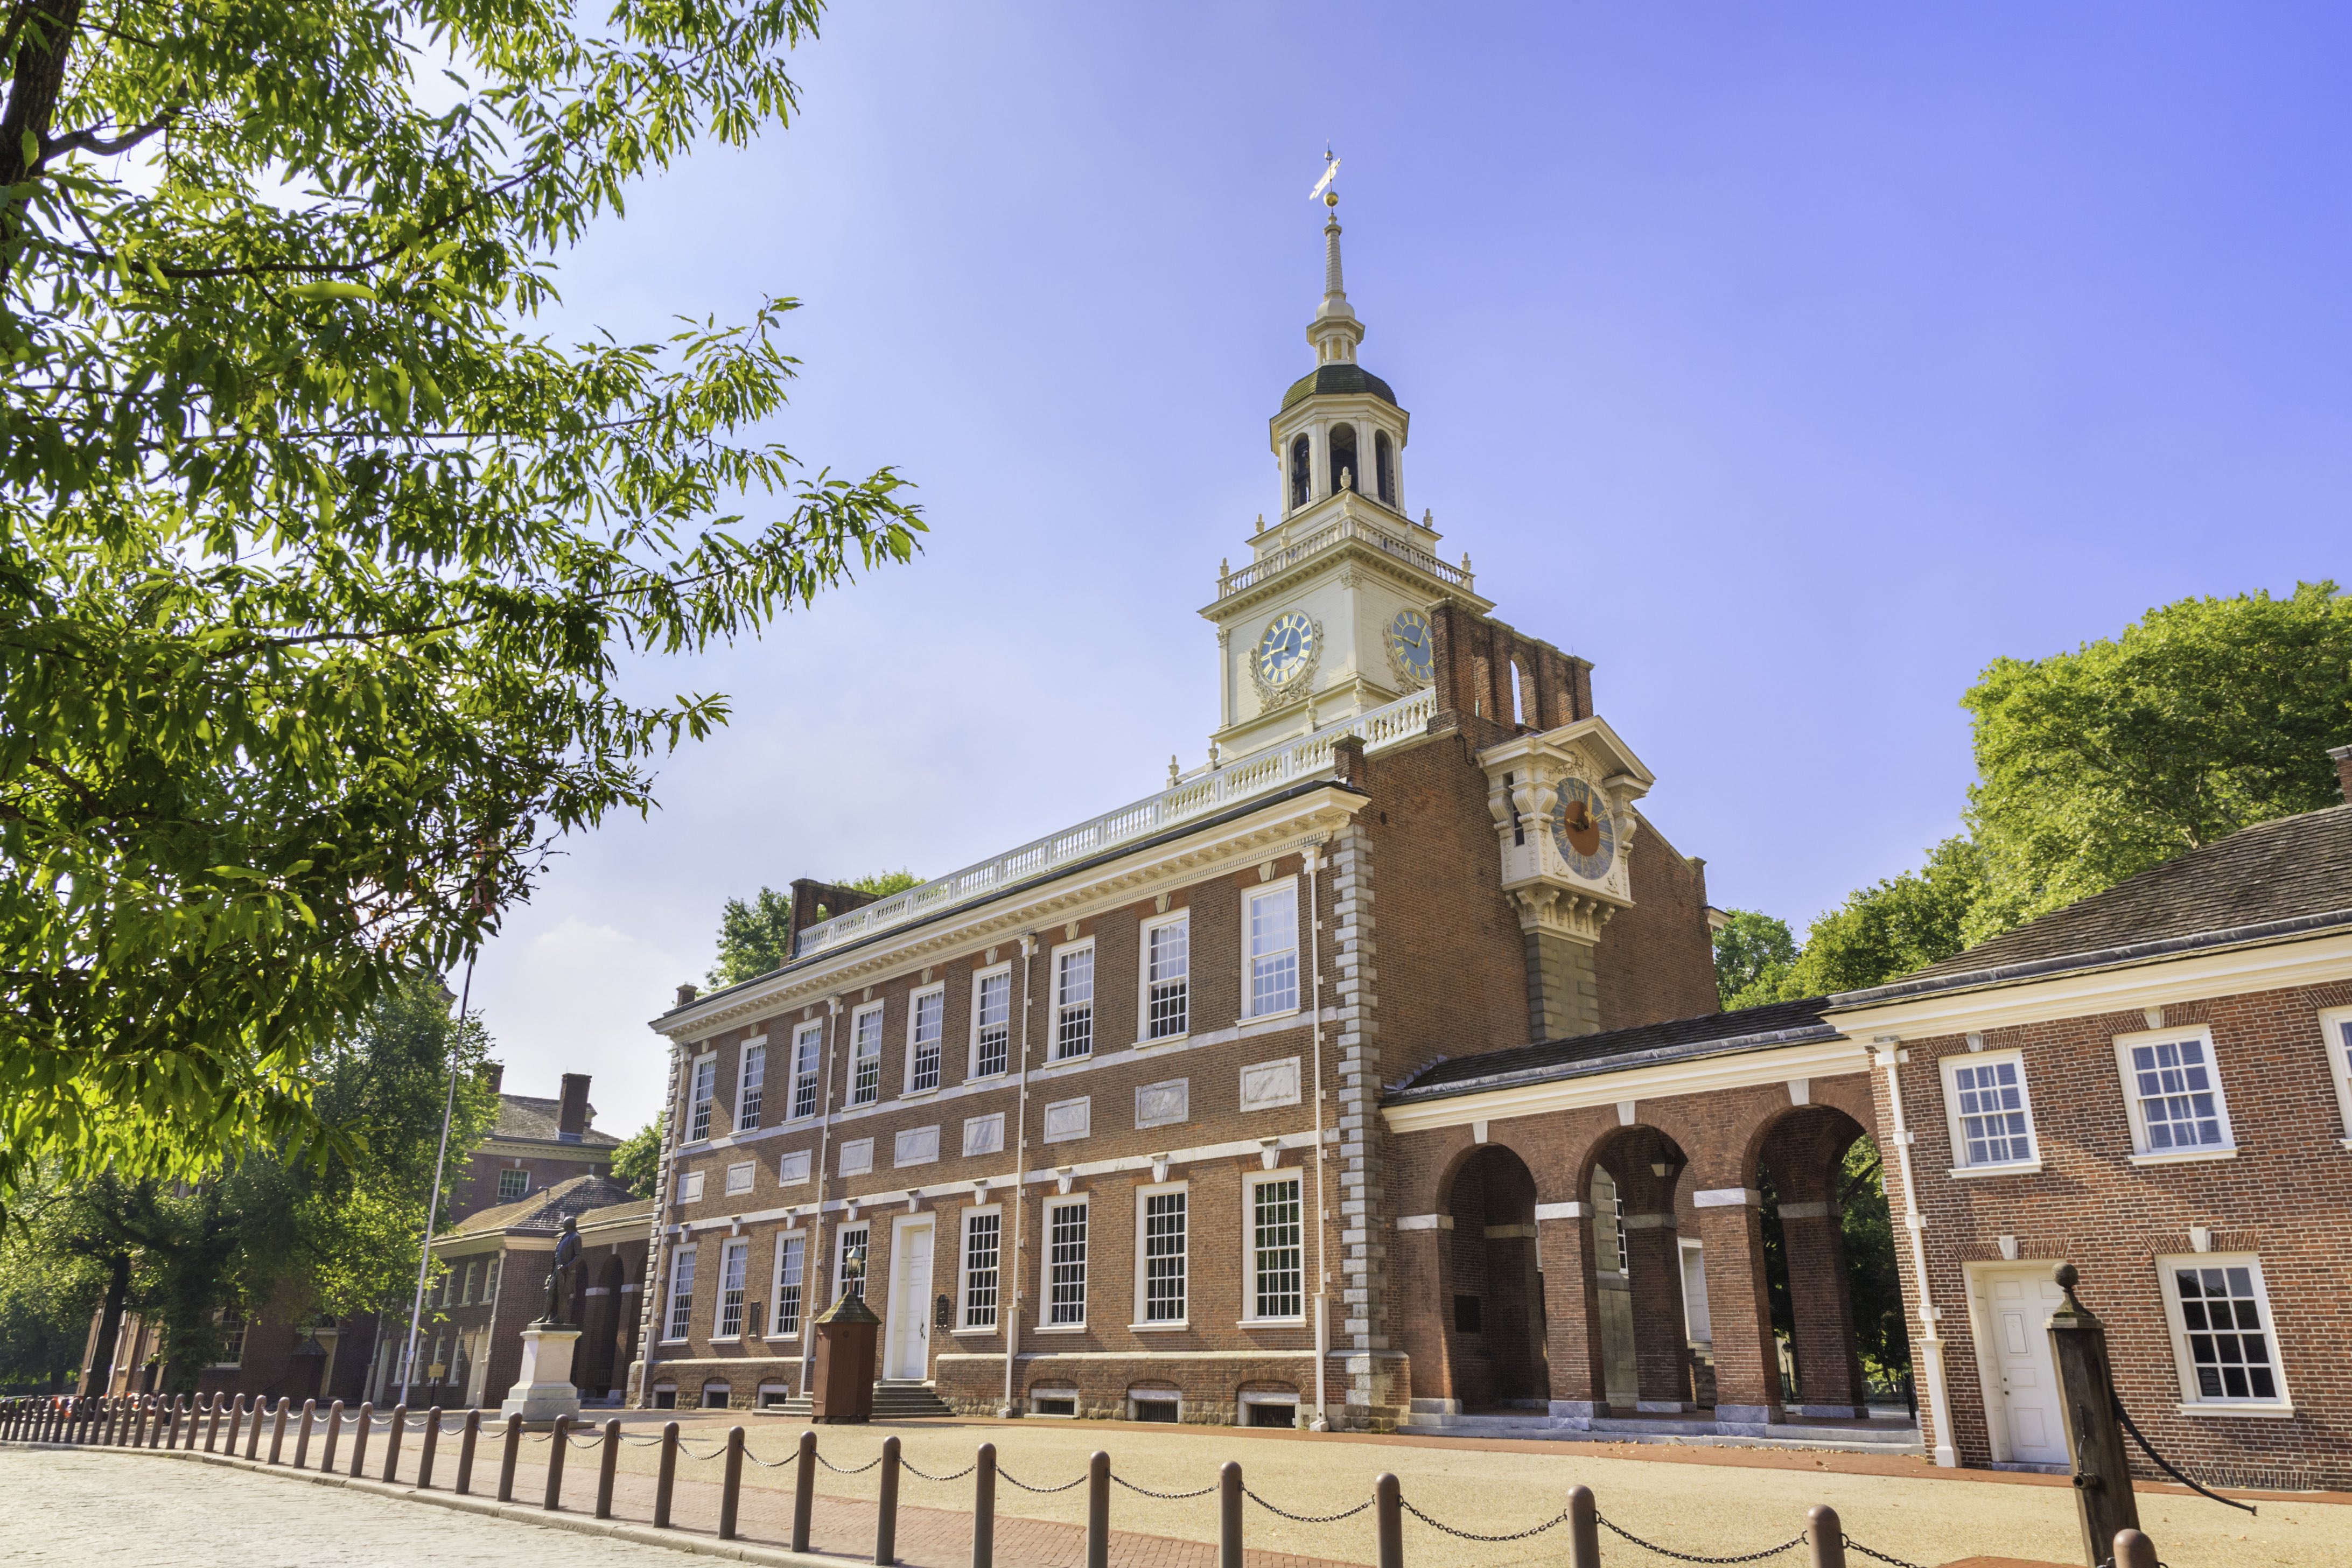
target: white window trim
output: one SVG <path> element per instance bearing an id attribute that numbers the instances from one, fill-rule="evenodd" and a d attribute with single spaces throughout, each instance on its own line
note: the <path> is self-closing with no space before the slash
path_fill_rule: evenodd
<path id="1" fill-rule="evenodd" d="M 1308 1190 L 1303 1169 L 1279 1166 L 1276 1170 L 1246 1173 L 1242 1189 L 1241 1240 L 1242 1247 L 1242 1299 L 1239 1326 L 1249 1328 L 1305 1326 L 1309 1321 L 1306 1310 L 1314 1295 L 1310 1259 L 1314 1228 L 1307 1205 Z M 1298 1184 L 1301 1227 L 1300 1259 L 1301 1312 L 1297 1315 L 1256 1317 L 1256 1268 L 1255 1194 L 1258 1186 L 1287 1181 Z"/>
<path id="2" fill-rule="evenodd" d="M 2135 1166 L 2182 1163 L 2236 1158 L 2238 1151 L 2221 1066 L 2210 1026 L 2203 1025 L 2119 1035 L 2114 1037 L 2115 1056 L 2126 1105 L 2133 1147 L 2130 1162 Z M 2221 1144 L 2183 1150 L 2151 1151 L 2129 1052 L 2134 1046 L 2186 1043 L 2193 1038 L 2203 1042 L 2223 1140 Z"/>
<path id="3" fill-rule="evenodd" d="M 2285 1370 L 2280 1333 L 2259 1256 L 2252 1253 L 2191 1253 L 2157 1256 L 2158 1285 L 2168 1328 L 2182 1395 L 2178 1411 L 2186 1416 L 2287 1417 L 2295 1414 Z M 2251 1271 L 2262 1312 L 2264 1334 L 2272 1353 L 2272 1369 L 2280 1389 L 2275 1400 L 2203 1399 L 2197 1392 L 2194 1369 L 2172 1274 L 2175 1268 L 2246 1267 Z"/>
<path id="4" fill-rule="evenodd" d="M 801 1022 L 793 1031 L 787 1065 L 786 1098 L 783 1115 L 778 1119 L 777 1126 L 814 1122 L 824 1111 L 823 1083 L 824 1053 L 824 1025 L 822 1020 Z M 817 1086 L 814 1107 L 806 1115 L 794 1115 L 802 1080 L 797 1066 L 802 1043 L 814 1037 L 817 1049 L 807 1079 Z"/>
<path id="5" fill-rule="evenodd" d="M 879 1104 L 887 1092 L 883 1075 L 883 1044 L 887 1032 L 887 1001 L 878 1001 L 854 1008 L 849 1016 L 847 1068 L 847 1103 L 854 1108 Z M 873 1096 L 868 1099 L 857 1099 L 858 1043 L 862 1021 L 870 1016 L 875 1017 L 875 1081 Z"/>
<path id="6" fill-rule="evenodd" d="M 942 981 L 934 984 L 917 988 L 909 992 L 907 998 L 907 1020 L 900 1099 L 925 1099 L 936 1095 L 946 1084 L 945 1059 L 945 1001 L 946 983 Z M 938 1071 L 939 1082 L 929 1089 L 911 1089 L 916 1076 L 917 1025 L 922 1000 L 935 995 L 939 998 L 940 1027 L 937 1043 L 940 1058 Z"/>
<path id="7" fill-rule="evenodd" d="M 1056 1065 L 1089 1059 L 1101 1054 L 1097 1048 L 1102 1044 L 1101 970 L 1095 937 L 1091 936 L 1051 948 L 1047 971 L 1050 989 L 1047 1030 L 1045 1053 L 1049 1064 Z M 1059 1055 L 1059 1039 L 1064 1005 L 1061 998 L 1062 962 L 1066 955 L 1082 952 L 1089 954 L 1089 994 L 1086 1005 L 1088 1011 L 1089 1022 L 1087 1050 L 1066 1057 Z"/>
<path id="8" fill-rule="evenodd" d="M 2337 1095 L 2343 1136 L 2338 1140 L 2341 1147 L 2352 1151 L 2352 1068 L 2347 1067 L 2347 1052 L 2352 1052 L 2352 1006 L 2324 1009 L 2317 1015 L 2326 1044 L 2330 1079 Z"/>
<path id="9" fill-rule="evenodd" d="M 1086 1332 L 1096 1273 L 1093 1244 L 1099 1216 L 1088 1213 L 1086 1254 L 1087 1277 L 1085 1289 L 1081 1294 L 1079 1321 L 1069 1323 L 1052 1323 L 1053 1226 L 1055 1215 L 1066 1207 L 1091 1205 L 1091 1194 L 1076 1194 L 1046 1199 L 1041 1208 L 1039 1260 L 1040 1277 L 1037 1320 L 1029 1331 L 1041 1334 Z"/>
<path id="10" fill-rule="evenodd" d="M 951 1334 L 987 1337 L 1003 1334 L 1009 1305 L 1005 1285 L 1013 1273 L 1008 1259 L 1009 1239 L 1003 1222 L 1003 1206 L 1000 1204 L 967 1206 L 959 1211 L 958 1286 Z M 964 1327 L 970 1301 L 971 1276 L 971 1219 L 992 1215 L 998 1218 L 996 1323 L 984 1327 Z"/>
<path id="11" fill-rule="evenodd" d="M 717 1123 L 716 1112 L 718 1082 L 716 1069 L 719 1053 L 714 1049 L 692 1058 L 688 1065 L 685 1089 L 685 1103 L 682 1125 L 689 1135 L 683 1141 L 688 1146 L 709 1142 Z M 698 1102 L 695 1090 L 701 1069 L 707 1063 L 711 1068 L 711 1099 L 712 1113 L 702 1137 L 692 1137 L 694 1109 Z"/>
<path id="12" fill-rule="evenodd" d="M 714 1307 L 711 1343 L 740 1343 L 743 1337 L 741 1331 L 730 1334 L 719 1332 L 727 1287 L 727 1266 L 730 1252 L 740 1252 L 743 1261 L 744 1320 L 748 1323 L 751 1277 L 749 1270 L 750 1237 L 730 1237 L 722 1242 L 719 1250 L 719 1273 L 715 1282 Z"/>
<path id="13" fill-rule="evenodd" d="M 808 1232 L 797 1226 L 775 1232 L 772 1243 L 771 1293 L 763 1308 L 762 1340 L 806 1340 L 813 1316 L 808 1310 L 810 1296 L 810 1270 L 808 1258 Z M 803 1250 L 797 1328 L 784 1335 L 773 1333 L 774 1312 L 784 1290 L 783 1268 L 789 1240 L 800 1239 Z"/>
<path id="14" fill-rule="evenodd" d="M 687 1332 L 679 1335 L 670 1334 L 681 1264 L 693 1262 L 698 1250 L 698 1244 L 688 1244 L 672 1247 L 660 1308 L 662 1331 L 661 1344 L 688 1343 L 691 1338 L 692 1293 L 690 1289 Z"/>
<path id="15" fill-rule="evenodd" d="M 837 1225 L 835 1234 L 835 1255 L 831 1293 L 837 1301 L 845 1288 L 845 1263 L 848 1236 L 854 1231 L 861 1231 L 866 1235 L 865 1256 L 865 1269 L 862 1275 L 861 1298 L 871 1307 L 871 1254 L 872 1250 L 871 1218 L 866 1218 L 856 1223 Z"/>
<path id="16" fill-rule="evenodd" d="M 742 1110 L 743 1103 L 752 1087 L 749 1069 L 751 1054 L 755 1049 L 761 1053 L 761 1069 L 760 1080 L 761 1101 L 759 1116 L 764 1121 L 766 1117 L 766 1047 L 768 1037 L 764 1034 L 745 1037 L 738 1047 L 737 1089 L 731 1120 L 730 1134 L 739 1134 L 746 1131 Z"/>
<path id="17" fill-rule="evenodd" d="M 1137 1049 L 1156 1049 L 1182 1044 L 1191 1037 L 1194 997 L 1191 984 L 1192 954 L 1189 929 L 1189 907 L 1143 921 L 1138 932 L 1137 1014 L 1134 1038 Z M 1173 1034 L 1155 1037 L 1150 1035 L 1151 998 L 1150 940 L 1154 931 L 1176 926 L 1186 927 L 1186 1027 Z"/>
<path id="18" fill-rule="evenodd" d="M 1277 877 L 1260 884 L 1243 886 L 1240 912 L 1240 1019 L 1244 1022 L 1289 1017 L 1304 1011 L 1310 988 L 1310 977 L 1307 972 L 1307 944 L 1295 928 L 1291 951 L 1297 964 L 1296 1000 L 1291 1007 L 1260 1012 L 1253 1011 L 1252 955 L 1250 949 L 1250 907 L 1253 900 L 1288 886 L 1293 895 L 1295 924 L 1305 902 L 1297 897 L 1299 879 L 1294 874 L 1288 877 Z"/>
<path id="19" fill-rule="evenodd" d="M 967 1081 L 986 1081 L 1003 1079 L 1010 1073 L 1020 1042 L 1014 1037 L 1020 1026 L 1011 1004 L 1013 964 L 1008 959 L 1005 963 L 974 971 L 971 982 L 971 1000 L 968 1033 Z M 1007 1035 L 1006 1067 L 994 1072 L 982 1073 L 978 1055 L 982 1025 L 981 999 L 982 984 L 989 978 L 1003 976 L 1007 983 Z"/>
<path id="20" fill-rule="evenodd" d="M 1139 1184 L 1134 1188 L 1133 1290 L 1131 1331 L 1154 1332 L 1189 1330 L 1196 1283 L 1192 1267 L 1192 1244 L 1194 1235 L 1188 1179 L 1164 1183 Z M 1147 1320 L 1146 1237 L 1147 1199 L 1171 1194 L 1185 1194 L 1184 1315 L 1174 1320 L 1152 1321 Z"/>
<path id="21" fill-rule="evenodd" d="M 2038 1173 L 2042 1170 L 2042 1134 L 2035 1119 L 2028 1073 L 2022 1049 L 2013 1048 L 1950 1053 L 1942 1058 L 1939 1066 L 1952 1164 L 1948 1174 L 1956 1179 Z M 2034 1152 L 2032 1158 L 1970 1165 L 1966 1161 L 1966 1142 L 1955 1076 L 1959 1068 L 1996 1065 L 2004 1060 L 2014 1061 L 2018 1067 L 2019 1090 L 2030 1145 Z"/>

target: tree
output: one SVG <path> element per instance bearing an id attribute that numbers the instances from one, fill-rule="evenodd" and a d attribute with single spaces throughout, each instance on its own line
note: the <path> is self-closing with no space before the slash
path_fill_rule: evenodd
<path id="1" fill-rule="evenodd" d="M 1817 918 L 1809 927 L 1804 943 L 1780 984 L 1780 995 L 1793 998 L 1868 988 L 1953 955 L 1967 945 L 1963 929 L 1984 886 L 1980 855 L 1969 839 L 1955 836 L 1930 848 L 1924 866 L 1850 894 L 1843 905 Z"/>
<path id="2" fill-rule="evenodd" d="M 1988 895 L 1969 922 L 1970 940 L 1980 940 L 2257 822 L 2340 802 L 2326 749 L 2352 742 L 2352 600 L 2325 581 L 2302 584 L 2284 600 L 2262 591 L 2230 598 L 2190 598 L 2150 610 L 2119 635 L 2039 660 L 1997 659 L 1961 700 L 1973 717 L 1979 782 L 1970 791 L 1969 821 L 1986 855 Z"/>
<path id="3" fill-rule="evenodd" d="M 759 977 L 782 966 L 792 956 L 793 907 L 791 896 L 763 885 L 752 901 L 729 898 L 722 907 L 717 962 L 705 976 L 713 987 L 724 987 Z M 872 874 L 840 884 L 854 890 L 884 897 L 918 885 L 921 879 L 903 870 Z"/>
<path id="4" fill-rule="evenodd" d="M 739 146 L 796 106 L 784 55 L 817 25 L 818 0 L 620 1 L 592 22 L 556 0 L 349 0 L 106 10 L 75 0 L 21 0 L 0 34 L 10 75 L 0 156 L 0 966 L 12 1003 L 0 1027 L 0 1207 L 47 1163 L 59 1177 L 192 1180 L 320 1132 L 318 1053 L 407 973 L 452 970 L 529 891 L 553 837 L 652 805 L 652 763 L 728 718 L 722 696 L 638 703 L 614 686 L 621 655 L 688 653 L 756 629 L 861 568 L 910 558 L 922 526 L 894 474 L 809 476 L 754 428 L 782 408 L 793 364 L 776 341 L 791 300 L 766 300 L 740 325 L 686 321 L 664 342 L 552 341 L 531 320 L 555 302 L 558 254 L 621 210 L 628 186 L 710 141 Z"/>
<path id="5" fill-rule="evenodd" d="M 611 1178 L 637 1199 L 650 1199 L 655 1195 L 660 1154 L 659 1125 L 656 1121 L 642 1128 L 614 1149 L 611 1169 Z"/>
<path id="6" fill-rule="evenodd" d="M 1779 989 L 1797 954 L 1797 945 L 1786 921 L 1754 910 L 1731 910 L 1725 923 L 1713 936 L 1720 1003 L 1727 1010 L 1779 999 Z"/>

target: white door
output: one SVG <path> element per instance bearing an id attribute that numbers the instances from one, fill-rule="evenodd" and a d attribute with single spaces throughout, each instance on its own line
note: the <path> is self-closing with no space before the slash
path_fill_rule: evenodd
<path id="1" fill-rule="evenodd" d="M 887 1350 L 884 1373 L 885 1377 L 919 1379 L 927 1376 L 934 1226 L 929 1215 L 898 1221 L 892 1239 L 892 1273 Z"/>
<path id="2" fill-rule="evenodd" d="M 1990 1332 L 1990 1364 L 2000 1401 L 1997 1414 L 2007 1433 L 2007 1461 L 2065 1465 L 2069 1458 L 2063 1426 L 2063 1406 L 2047 1328 L 2052 1314 L 2063 1302 L 2063 1294 L 2044 1266 L 1988 1273 L 1979 1276 L 1979 1300 Z"/>

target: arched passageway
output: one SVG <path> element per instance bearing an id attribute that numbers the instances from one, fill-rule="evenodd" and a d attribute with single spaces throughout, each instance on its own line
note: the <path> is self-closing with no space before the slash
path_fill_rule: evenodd
<path id="1" fill-rule="evenodd" d="M 1465 1158 L 1448 1184 L 1444 1212 L 1454 1223 L 1444 1234 L 1441 1303 L 1454 1396 L 1464 1409 L 1547 1407 L 1550 1394 L 1546 1350 L 1542 1276 L 1536 1227 L 1536 1183 L 1526 1163 L 1509 1149 L 1488 1144 Z"/>
<path id="2" fill-rule="evenodd" d="M 1763 1199 L 1761 1218 L 1767 1277 L 1782 1397 L 1790 1415 L 1852 1416 L 1863 1414 L 1867 1394 L 1856 1333 L 1853 1260 L 1848 1256 L 1843 1215 L 1855 1196 L 1855 1179 L 1847 1173 L 1847 1152 L 1866 1135 L 1860 1124 L 1840 1109 L 1816 1105 L 1793 1109 L 1766 1127 L 1757 1150 L 1756 1182 Z"/>
<path id="3" fill-rule="evenodd" d="M 1650 1126 L 1635 1125 L 1621 1128 L 1595 1147 L 1585 1185 L 1591 1218 L 1594 1274 L 1608 1405 L 1617 1411 L 1681 1412 L 1713 1401 L 1693 1352 L 1693 1324 L 1685 1296 L 1685 1251 L 1676 1216 L 1676 1193 L 1688 1160 L 1672 1137 Z"/>

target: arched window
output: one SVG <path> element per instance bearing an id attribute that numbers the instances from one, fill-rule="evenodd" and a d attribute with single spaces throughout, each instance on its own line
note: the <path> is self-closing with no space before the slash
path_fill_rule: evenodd
<path id="1" fill-rule="evenodd" d="M 1392 507 L 1397 504 L 1397 493 L 1393 444 L 1389 434 L 1383 430 L 1375 433 L 1375 459 L 1377 481 L 1376 498 L 1382 503 Z"/>
<path id="2" fill-rule="evenodd" d="M 1515 656 L 1510 661 L 1510 680 L 1511 721 L 1516 725 L 1529 725 L 1533 717 L 1531 710 L 1534 693 L 1532 685 L 1528 679 L 1522 661 Z"/>
<path id="3" fill-rule="evenodd" d="M 1364 476 L 1358 458 L 1355 430 L 1351 425 L 1340 425 L 1333 427 L 1329 435 L 1329 488 L 1334 494 L 1344 488 L 1361 488 Z"/>
<path id="4" fill-rule="evenodd" d="M 1311 466 L 1310 443 L 1307 436 L 1301 434 L 1293 441 L 1290 451 L 1290 507 L 1295 510 L 1307 504 L 1311 494 Z"/>

